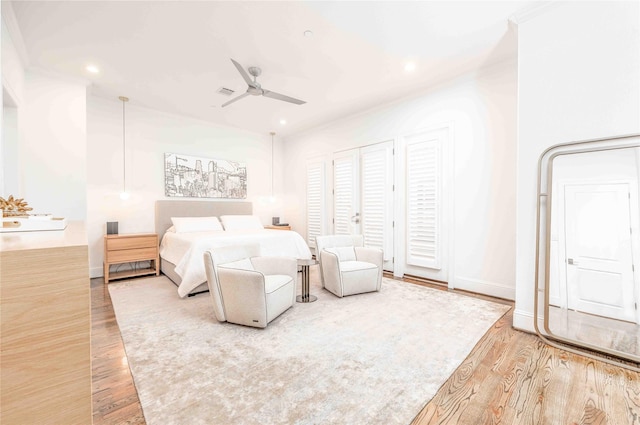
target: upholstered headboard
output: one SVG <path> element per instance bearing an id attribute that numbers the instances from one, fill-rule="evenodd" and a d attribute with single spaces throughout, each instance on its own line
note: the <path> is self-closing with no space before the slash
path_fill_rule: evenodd
<path id="1" fill-rule="evenodd" d="M 164 200 L 157 200 L 155 208 L 155 231 L 161 239 L 167 229 L 172 226 L 171 217 L 193 217 L 214 216 L 218 217 L 222 215 L 243 215 L 252 214 L 252 203 L 244 201 L 208 201 Z"/>

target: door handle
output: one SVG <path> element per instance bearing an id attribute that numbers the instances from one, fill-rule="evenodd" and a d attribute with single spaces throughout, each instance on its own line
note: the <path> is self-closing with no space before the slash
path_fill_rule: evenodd
<path id="1" fill-rule="evenodd" d="M 351 221 L 356 224 L 358 224 L 360 222 L 359 213 L 355 213 L 355 215 L 351 217 Z"/>
<path id="2" fill-rule="evenodd" d="M 568 264 L 571 265 L 578 265 L 578 262 L 571 258 L 570 257 L 567 261 Z"/>

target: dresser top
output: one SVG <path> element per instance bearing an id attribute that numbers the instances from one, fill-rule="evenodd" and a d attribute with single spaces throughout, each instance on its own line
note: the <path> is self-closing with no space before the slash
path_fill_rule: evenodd
<path id="1" fill-rule="evenodd" d="M 0 252 L 66 247 L 87 245 L 87 236 L 84 222 L 78 221 L 70 221 L 64 230 L 30 231 L 20 232 L 0 233 Z"/>

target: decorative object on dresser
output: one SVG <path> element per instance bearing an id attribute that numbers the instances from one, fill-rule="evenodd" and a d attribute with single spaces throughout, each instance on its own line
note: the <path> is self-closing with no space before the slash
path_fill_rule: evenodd
<path id="1" fill-rule="evenodd" d="M 113 234 L 118 234 L 118 222 L 107 222 L 106 224 L 106 228 L 107 232 L 106 232 L 108 235 Z"/>
<path id="2" fill-rule="evenodd" d="M 0 321 L 2 346 L 0 361 L 2 368 L 0 379 L 0 424 L 92 424 L 90 326 L 90 292 L 87 239 L 84 224 L 72 221 L 67 228 L 59 232 L 28 232 L 20 235 L 0 234 L 0 279 L 2 286 L 0 293 Z"/>
<path id="3" fill-rule="evenodd" d="M 173 153 L 165 153 L 165 196 L 170 197 L 215 198 L 224 198 L 245 199 L 247 195 L 247 172 L 245 163 L 220 159 L 203 158 Z"/>
<path id="4" fill-rule="evenodd" d="M 55 217 L 50 214 L 33 214 L 29 213 L 32 209 L 23 198 L 15 198 L 11 194 L 6 200 L 0 196 L 0 233 L 9 232 L 41 231 L 48 230 L 64 230 L 67 225 L 65 218 Z"/>
<path id="5" fill-rule="evenodd" d="M 0 196 L 0 209 L 2 212 L 3 217 L 24 216 L 28 215 L 28 211 L 33 209 L 27 205 L 29 204 L 22 198 L 15 198 L 11 194 L 6 200 Z"/>
<path id="6" fill-rule="evenodd" d="M 160 268 L 158 244 L 158 235 L 154 233 L 147 234 L 125 234 L 121 235 L 113 234 L 104 236 L 104 278 L 106 284 L 111 280 L 116 279 L 156 274 L 154 275 L 160 275 Z M 130 263 L 130 267 L 125 270 L 112 273 L 110 271 L 111 266 L 118 264 L 122 266 L 126 263 Z M 151 262 L 148 267 L 138 268 L 136 263 L 145 261 Z"/>

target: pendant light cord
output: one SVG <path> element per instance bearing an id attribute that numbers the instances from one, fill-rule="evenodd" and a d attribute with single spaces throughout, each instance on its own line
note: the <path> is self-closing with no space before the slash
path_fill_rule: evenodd
<path id="1" fill-rule="evenodd" d="M 271 184 L 271 198 L 273 199 L 274 193 L 273 195 L 274 183 L 274 138 L 275 132 L 271 132 Z"/>
<path id="2" fill-rule="evenodd" d="M 123 126 L 122 125 L 123 132 L 123 138 L 122 136 L 123 144 L 123 194 L 127 193 L 126 192 L 126 131 L 125 108 L 125 104 L 130 99 L 124 96 L 120 96 L 119 98 L 122 102 L 123 108 L 122 112 Z"/>
<path id="3" fill-rule="evenodd" d="M 125 128 L 125 105 L 126 101 L 123 100 L 122 105 L 123 103 L 123 192 L 126 192 L 126 146 L 125 139 L 126 135 Z"/>

